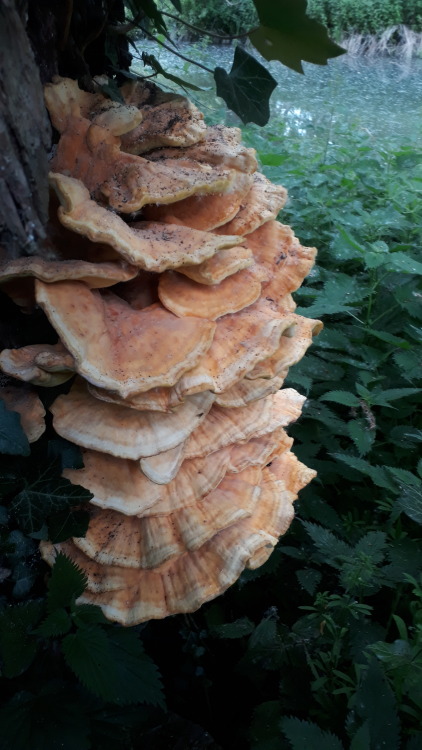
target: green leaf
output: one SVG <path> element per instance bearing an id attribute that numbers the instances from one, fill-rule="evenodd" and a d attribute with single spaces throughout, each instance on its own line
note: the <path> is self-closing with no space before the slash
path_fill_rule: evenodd
<path id="1" fill-rule="evenodd" d="M 37 576 L 37 572 L 32 563 L 25 560 L 20 560 L 13 569 L 13 577 L 14 585 L 12 593 L 15 598 L 19 599 L 27 596 L 35 581 Z"/>
<path id="2" fill-rule="evenodd" d="M 421 372 L 421 356 L 420 351 L 400 351 L 393 354 L 394 360 L 397 365 L 400 369 L 404 378 L 409 381 L 411 381 L 419 379 Z"/>
<path id="3" fill-rule="evenodd" d="M 145 654 L 139 637 L 134 631 L 116 630 L 112 631 L 109 638 L 101 626 L 90 625 L 66 636 L 61 644 L 66 662 L 78 678 L 91 692 L 107 701 L 123 705 L 135 703 L 147 703 L 163 707 L 164 703 L 161 684 L 158 671 L 151 659 Z"/>
<path id="4" fill-rule="evenodd" d="M 28 456 L 30 452 L 29 442 L 22 428 L 20 417 L 18 413 L 7 409 L 4 401 L 0 397 L 0 453 L 11 455 L 17 455 Z"/>
<path id="5" fill-rule="evenodd" d="M 227 73 L 222 67 L 216 67 L 214 73 L 217 95 L 224 99 L 228 107 L 240 117 L 244 123 L 253 122 L 262 126 L 268 122 L 269 116 L 269 99 L 277 83 L 263 65 L 238 45 L 235 50 L 231 72 Z"/>
<path id="6" fill-rule="evenodd" d="M 251 750 L 280 750 L 280 734 L 279 723 L 281 711 L 279 701 L 269 701 L 259 705 L 255 708 L 250 728 Z"/>
<path id="7" fill-rule="evenodd" d="M 4 677 L 12 678 L 20 675 L 30 666 L 37 652 L 37 642 L 30 636 L 30 632 L 40 619 L 43 609 L 42 601 L 30 601 L 23 604 L 5 608 L 0 615 L 0 656 L 2 664 L 2 673 Z"/>
<path id="8" fill-rule="evenodd" d="M 350 748 L 349 750 L 371 750 L 369 722 L 365 721 L 361 726 L 354 735 L 351 741 Z"/>
<path id="9" fill-rule="evenodd" d="M 100 607 L 89 604 L 80 604 L 76 605 L 71 605 L 71 612 L 75 625 L 82 626 L 93 624 L 107 624 L 108 622 L 103 613 Z"/>
<path id="10" fill-rule="evenodd" d="M 398 717 L 395 699 L 391 689 L 379 666 L 375 660 L 371 660 L 367 671 L 364 675 L 356 695 L 356 712 L 364 719 L 368 720 L 371 742 L 371 748 L 387 748 L 391 750 L 399 750 L 400 744 L 400 723 Z"/>
<path id="11" fill-rule="evenodd" d="M 422 492 L 420 487 L 418 488 L 409 486 L 405 489 L 397 500 L 397 506 L 410 518 L 418 524 L 422 524 Z"/>
<path id="12" fill-rule="evenodd" d="M 415 260 L 410 256 L 402 252 L 398 251 L 390 254 L 387 267 L 392 270 L 411 274 L 422 275 L 422 263 Z"/>
<path id="13" fill-rule="evenodd" d="M 381 563 L 384 559 L 384 551 L 387 546 L 387 538 L 385 533 L 380 531 L 370 531 L 365 534 L 358 542 L 355 547 L 355 553 L 357 554 L 362 553 L 371 558 L 371 562 L 375 564 Z"/>
<path id="14" fill-rule="evenodd" d="M 82 595 L 86 587 L 87 581 L 85 573 L 72 561 L 61 552 L 56 557 L 48 584 L 47 605 L 48 612 L 51 613 L 58 609 L 70 606 L 75 599 Z"/>
<path id="15" fill-rule="evenodd" d="M 71 620 L 65 609 L 61 608 L 55 610 L 49 614 L 36 630 L 36 634 L 46 638 L 67 634 L 72 626 Z"/>
<path id="16" fill-rule="evenodd" d="M 296 571 L 296 576 L 301 587 L 305 589 L 310 596 L 314 596 L 317 588 L 322 578 L 321 572 L 317 570 L 308 568 L 306 569 Z"/>
<path id="17" fill-rule="evenodd" d="M 339 391 L 330 391 L 319 398 L 322 401 L 330 401 L 341 404 L 346 406 L 355 407 L 359 406 L 359 398 L 350 392 L 338 390 Z"/>
<path id="18" fill-rule="evenodd" d="M 349 435 L 353 441 L 358 451 L 360 456 L 366 455 L 371 449 L 374 442 L 376 433 L 375 429 L 370 429 L 370 428 L 366 420 L 360 419 L 356 419 L 349 422 L 347 424 Z"/>
<path id="19" fill-rule="evenodd" d="M 72 537 L 84 537 L 88 528 L 90 516 L 88 512 L 83 510 L 76 510 L 68 509 L 52 515 L 48 518 L 48 537 L 51 542 L 58 543 L 66 540 Z"/>
<path id="20" fill-rule="evenodd" d="M 65 468 L 75 469 L 81 469 L 84 465 L 82 456 L 82 452 L 80 447 L 60 437 L 57 437 L 48 441 L 48 458 L 52 461 L 56 461 L 63 471 Z"/>
<path id="21" fill-rule="evenodd" d="M 328 564 L 338 568 L 340 560 L 349 558 L 353 553 L 352 548 L 345 542 L 337 537 L 330 531 L 316 524 L 306 521 L 302 521 L 303 525 L 317 548 L 322 554 Z"/>
<path id="22" fill-rule="evenodd" d="M 233 639 L 241 638 L 252 633 L 255 627 L 254 623 L 246 617 L 242 617 L 235 621 L 230 623 L 226 623 L 213 627 L 212 634 L 220 638 Z"/>
<path id="23" fill-rule="evenodd" d="M 17 494 L 11 504 L 11 508 L 19 524 L 25 533 L 30 534 L 38 532 L 46 519 L 53 513 L 59 513 L 66 510 L 73 506 L 85 503 L 93 496 L 91 492 L 79 486 L 73 484 L 66 478 L 57 476 L 58 467 L 53 465 L 45 473 L 40 475 L 32 484 L 27 486 Z"/>
<path id="24" fill-rule="evenodd" d="M 309 747 L 309 750 L 344 750 L 344 747 L 339 738 L 330 732 L 321 730 L 319 726 L 312 722 L 304 721 L 294 717 L 287 717 L 282 719 L 280 725 L 283 732 L 289 741 L 293 750 L 304 750 Z"/>
<path id="25" fill-rule="evenodd" d="M 337 460 L 339 460 L 345 463 L 351 468 L 371 478 L 371 480 L 378 486 L 395 492 L 396 489 L 389 477 L 387 470 L 383 467 L 379 466 L 373 466 L 363 459 L 344 453 L 333 453 L 332 456 Z"/>
<path id="26" fill-rule="evenodd" d="M 142 60 L 144 64 L 150 67 L 158 74 L 175 83 L 183 88 L 188 88 L 195 91 L 201 91 L 202 89 L 198 86 L 170 73 L 164 68 L 162 67 L 160 63 L 155 56 L 144 52 L 142 54 Z"/>
<path id="27" fill-rule="evenodd" d="M 416 394 L 421 392 L 421 389 L 415 388 L 397 388 L 393 389 L 389 389 L 382 391 L 379 395 L 372 393 L 371 396 L 371 400 L 372 404 L 377 405 L 388 405 L 391 401 L 399 399 Z"/>
<path id="28" fill-rule="evenodd" d="M 114 101 L 124 105 L 125 101 L 116 82 L 112 79 L 108 78 L 107 82 L 100 85 L 100 91 L 107 97 Z"/>
<path id="29" fill-rule="evenodd" d="M 249 34 L 251 42 L 267 60 L 278 60 L 287 66 L 298 72 L 303 73 L 302 61 L 323 65 L 327 65 L 327 59 L 342 54 L 346 51 L 330 40 L 324 26 L 306 15 L 307 4 L 305 0 L 279 0 L 275 2 L 271 0 L 253 0 L 255 5 L 261 25 L 259 29 Z"/>

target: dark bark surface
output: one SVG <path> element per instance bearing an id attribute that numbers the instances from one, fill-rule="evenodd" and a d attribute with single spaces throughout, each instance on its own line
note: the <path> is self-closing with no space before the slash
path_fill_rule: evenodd
<path id="1" fill-rule="evenodd" d="M 9 258 L 36 253 L 45 236 L 44 226 L 47 218 L 48 194 L 47 174 L 48 170 L 48 155 L 51 139 L 51 129 L 43 101 L 42 88 L 38 68 L 25 29 L 25 9 L 13 0 L 3 0 L 0 4 L 0 246 Z"/>

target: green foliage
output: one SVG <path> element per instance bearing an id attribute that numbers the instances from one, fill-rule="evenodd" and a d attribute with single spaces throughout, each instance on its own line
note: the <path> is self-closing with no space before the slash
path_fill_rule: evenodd
<path id="1" fill-rule="evenodd" d="M 390 27 L 400 24 L 405 24 L 417 31 L 422 30 L 422 0 L 361 0 L 312 0 L 308 0 L 308 11 L 310 15 L 328 27 L 337 37 L 345 33 L 378 34 Z"/>
<path id="2" fill-rule="evenodd" d="M 229 74 L 222 67 L 217 67 L 214 72 L 217 95 L 222 97 L 230 108 L 239 115 L 244 123 L 254 122 L 260 125 L 265 125 L 269 117 L 269 99 L 277 83 L 266 68 L 240 47 L 236 47 L 232 68 Z"/>

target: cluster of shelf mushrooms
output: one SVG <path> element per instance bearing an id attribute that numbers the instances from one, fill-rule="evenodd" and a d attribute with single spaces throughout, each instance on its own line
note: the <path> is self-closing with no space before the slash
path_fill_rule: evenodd
<path id="1" fill-rule="evenodd" d="M 37 386 L 54 386 L 75 378 L 67 394 L 58 396 L 51 407 L 55 432 L 83 448 L 84 468 L 64 470 L 64 476 L 93 493 L 88 534 L 59 544 L 41 543 L 42 557 L 52 565 L 59 549 L 86 571 L 89 586 L 80 600 L 101 606 L 106 617 L 126 625 L 194 610 L 232 585 L 244 569 L 261 566 L 291 522 L 296 494 L 315 474 L 296 459 L 284 427 L 299 417 L 304 398 L 291 388 L 281 389 L 289 367 L 301 358 L 322 324 L 297 315 L 291 293 L 299 287 L 314 263 L 315 249 L 302 247 L 290 228 L 275 220 L 287 197 L 283 187 L 272 185 L 257 169 L 255 151 L 242 145 L 238 128 L 207 127 L 199 110 L 184 97 L 165 93 L 149 82 L 130 82 L 121 87 L 122 104 L 80 89 L 75 81 L 59 77 L 46 87 L 45 100 L 53 125 L 61 135 L 51 160 L 51 214 L 44 256 L 0 262 L 1 287 L 27 312 L 39 305 L 60 337 L 56 344 L 39 344 L 1 352 L 0 367 L 5 374 Z M 44 411 L 35 390 L 7 385 L 1 394 L 22 416 L 30 440 L 37 440 L 44 428 Z M 25 397 L 33 404 L 32 417 L 19 405 Z"/>

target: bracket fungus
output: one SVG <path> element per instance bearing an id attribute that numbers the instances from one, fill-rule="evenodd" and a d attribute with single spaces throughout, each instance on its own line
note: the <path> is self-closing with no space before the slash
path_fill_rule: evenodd
<path id="1" fill-rule="evenodd" d="M 246 566 L 253 569 L 263 564 L 292 520 L 294 498 L 316 473 L 301 464 L 291 452 L 292 440 L 283 429 L 299 417 L 305 398 L 291 388 L 282 388 L 289 367 L 301 358 L 322 324 L 295 314 L 292 296 L 313 266 L 316 250 L 302 247 L 290 228 L 275 220 L 286 200 L 286 190 L 258 173 L 255 152 L 242 144 L 240 129 L 207 125 L 198 109 L 184 97 L 163 92 L 148 81 L 128 82 L 120 89 L 124 104 L 109 101 L 101 92 L 84 92 L 72 79 L 57 78 L 45 88 L 46 107 L 60 136 L 52 164 L 51 182 L 50 257 L 1 261 L 2 284 L 20 283 L 23 276 L 32 276 L 37 301 L 60 338 L 56 345 L 38 343 L 0 353 L 0 368 L 9 376 L 43 387 L 59 384 L 77 375 L 74 384 L 52 402 L 53 425 L 57 433 L 83 448 L 83 469 L 65 469 L 62 476 L 92 492 L 87 535 L 57 544 L 41 542 L 41 554 L 50 565 L 60 550 L 86 571 L 88 586 L 80 600 L 100 606 L 108 619 L 127 625 L 196 609 L 231 586 Z M 3 396 L 12 399 L 13 386 Z M 28 386 L 18 388 L 20 398 Z"/>

